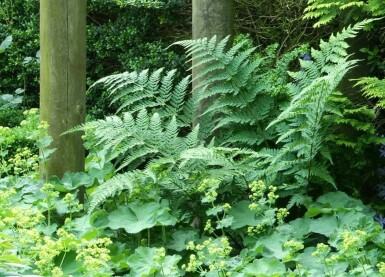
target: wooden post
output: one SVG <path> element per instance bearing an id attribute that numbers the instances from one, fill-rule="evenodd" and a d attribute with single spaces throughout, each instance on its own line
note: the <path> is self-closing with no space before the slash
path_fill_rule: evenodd
<path id="1" fill-rule="evenodd" d="M 61 134 L 69 129 L 84 122 L 85 114 L 86 68 L 86 0 L 40 0 L 40 33 L 41 53 L 40 76 L 40 108 L 41 120 L 48 122 L 49 126 L 48 132 L 53 138 L 52 148 L 57 148 L 46 164 L 41 164 L 41 177 L 45 178 L 53 176 L 62 177 L 66 171 L 76 172 L 84 171 L 85 155 L 80 133 L 65 135 Z"/>
<path id="2" fill-rule="evenodd" d="M 209 39 L 216 35 L 218 42 L 227 36 L 233 34 L 234 17 L 233 0 L 192 0 L 192 29 L 193 39 L 197 39 L 206 37 Z M 206 109 L 206 108 L 213 99 L 207 99 L 199 104 L 199 106 L 196 120 L 194 122 L 194 126 L 199 122 L 199 117 Z M 198 67 L 193 69 L 192 75 L 194 80 L 194 78 L 202 67 Z M 201 80 L 196 78 L 192 85 L 194 90 Z"/>

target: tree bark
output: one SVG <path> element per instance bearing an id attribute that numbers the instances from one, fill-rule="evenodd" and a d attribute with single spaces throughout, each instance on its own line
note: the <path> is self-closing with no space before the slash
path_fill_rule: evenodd
<path id="1" fill-rule="evenodd" d="M 41 53 L 40 76 L 40 108 L 41 120 L 49 123 L 48 133 L 53 139 L 52 148 L 57 148 L 47 162 L 41 163 L 40 172 L 42 179 L 54 176 L 61 178 L 65 172 L 69 171 L 73 172 L 84 171 L 85 153 L 80 133 L 61 135 L 67 130 L 84 122 L 85 114 L 86 68 L 86 0 L 40 0 L 40 27 Z"/>
<path id="2" fill-rule="evenodd" d="M 214 36 L 217 36 L 217 42 L 229 35 L 233 35 L 234 17 L 233 0 L 192 0 L 192 29 L 193 39 L 206 38 L 210 39 Z M 206 109 L 213 99 L 209 98 L 199 104 L 199 106 L 194 126 L 199 122 L 199 117 Z M 192 74 L 193 80 L 202 67 L 193 68 Z M 197 79 L 192 82 L 193 90 L 198 85 L 201 80 Z"/>

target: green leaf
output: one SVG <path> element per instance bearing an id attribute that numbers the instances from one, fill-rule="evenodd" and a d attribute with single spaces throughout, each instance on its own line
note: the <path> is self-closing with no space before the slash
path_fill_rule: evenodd
<path id="1" fill-rule="evenodd" d="M 236 229 L 241 228 L 245 226 L 256 226 L 261 221 L 258 217 L 257 219 L 255 213 L 250 210 L 248 206 L 252 203 L 248 201 L 240 201 L 231 208 L 228 212 L 228 214 L 232 216 L 234 219 L 231 225 L 232 229 Z"/>
<path id="2" fill-rule="evenodd" d="M 255 246 L 255 249 L 260 249 L 261 246 L 263 246 L 263 251 L 262 255 L 265 257 L 275 258 L 282 259 L 290 252 L 286 250 L 284 250 L 283 245 L 289 238 L 289 234 L 273 233 L 272 235 L 260 238 L 257 242 Z"/>
<path id="3" fill-rule="evenodd" d="M 170 241 L 168 245 L 167 244 L 167 248 L 172 249 L 179 252 L 185 250 L 188 242 L 191 241 L 196 241 L 198 237 L 198 235 L 197 230 L 193 229 L 186 229 L 184 230 L 180 230 L 173 233 Z"/>
<path id="4" fill-rule="evenodd" d="M 136 277 L 149 276 L 161 272 L 161 276 L 181 276 L 177 269 L 177 264 L 181 258 L 179 255 L 160 257 L 155 248 L 142 247 L 138 247 L 135 251 L 127 260 L 128 265 L 131 267 L 130 276 Z"/>
<path id="5" fill-rule="evenodd" d="M 70 172 L 66 172 L 61 180 L 62 184 L 67 188 L 71 190 L 78 188 L 82 186 L 88 187 L 92 185 L 93 183 L 93 178 L 90 177 L 87 173 L 81 172 L 75 172 L 77 173 Z"/>
<path id="6" fill-rule="evenodd" d="M 220 229 L 231 226 L 234 220 L 234 217 L 232 216 L 226 216 L 225 218 L 217 222 L 217 226 L 216 229 Z"/>
<path id="7" fill-rule="evenodd" d="M 61 268 L 62 270 L 65 274 L 67 276 L 75 274 L 79 272 L 82 266 L 82 262 L 77 260 L 76 257 L 77 255 L 75 251 L 70 251 L 72 252 L 61 253 L 56 259 L 56 264 L 61 264 Z"/>
<path id="8" fill-rule="evenodd" d="M 283 263 L 279 260 L 275 258 L 262 258 L 264 259 L 259 259 L 254 261 L 253 263 L 246 266 L 244 270 L 244 272 L 251 275 L 251 276 L 260 277 L 278 277 L 282 276 L 286 273 L 286 269 L 284 263 Z"/>
<path id="9" fill-rule="evenodd" d="M 109 222 L 108 215 L 109 217 L 109 213 L 107 211 L 103 210 L 100 210 L 93 213 L 90 218 L 90 223 L 92 227 L 99 229 L 103 229 L 107 227 L 108 227 Z"/>
<path id="10" fill-rule="evenodd" d="M 223 211 L 223 207 L 221 206 L 218 206 L 211 208 L 206 211 L 206 213 L 208 216 L 213 215 L 217 215 L 217 214 L 222 212 Z"/>
<path id="11" fill-rule="evenodd" d="M 153 203 L 137 204 L 130 204 L 126 206 L 122 206 L 117 209 L 111 213 L 108 217 L 109 222 L 108 225 L 109 228 L 114 229 L 124 228 L 127 232 L 133 234 L 138 233 L 143 230 L 150 228 L 156 225 L 174 225 L 177 220 L 168 213 L 169 207 L 163 207 L 160 203 L 151 202 Z"/>
<path id="12" fill-rule="evenodd" d="M 0 45 L 0 53 L 4 52 L 5 49 L 9 47 L 12 42 L 12 38 L 13 40 L 12 36 L 7 36 Z"/>
<path id="13" fill-rule="evenodd" d="M 312 220 L 310 223 L 309 231 L 311 232 L 320 234 L 324 235 L 328 237 L 334 233 L 338 227 L 338 225 L 337 218 L 333 215 L 325 215 L 320 218 Z"/>
<path id="14" fill-rule="evenodd" d="M 53 143 L 53 138 L 50 136 L 46 136 L 36 142 L 36 146 L 41 149 L 41 148 L 45 148 L 49 146 L 51 143 L 52 141 Z M 46 152 L 46 149 L 44 149 L 44 152 Z"/>

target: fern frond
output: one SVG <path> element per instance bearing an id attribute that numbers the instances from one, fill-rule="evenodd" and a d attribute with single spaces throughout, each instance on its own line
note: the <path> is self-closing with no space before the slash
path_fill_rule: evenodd
<path id="1" fill-rule="evenodd" d="M 359 79 L 355 86 L 361 86 L 363 91 L 363 94 L 370 99 L 376 99 L 378 100 L 376 104 L 377 107 L 384 109 L 385 107 L 385 81 L 384 79 L 380 80 L 378 78 L 372 77 L 366 77 Z"/>
<path id="2" fill-rule="evenodd" d="M 179 122 L 185 125 L 190 125 L 192 121 L 185 122 L 190 116 L 184 114 L 184 106 L 187 95 L 188 86 L 190 81 L 190 76 L 185 77 L 180 81 L 176 83 L 176 69 L 165 73 L 163 67 L 151 73 L 147 69 L 140 72 L 126 72 L 119 74 L 108 76 L 97 81 L 93 86 L 100 84 L 104 85 L 107 89 L 112 100 L 111 103 L 118 103 L 119 107 L 116 113 L 129 112 L 135 115 L 142 110 L 155 111 L 162 117 L 169 120 L 175 115 Z M 196 107 L 190 105 L 189 109 L 196 109 Z"/>
<path id="3" fill-rule="evenodd" d="M 137 182 L 137 177 L 138 172 L 127 172 L 129 173 L 119 174 L 113 177 L 107 181 L 103 183 L 94 190 L 90 197 L 90 201 L 88 211 L 88 213 L 92 213 L 97 207 L 105 202 L 108 198 L 112 197 L 125 190 L 127 190 L 129 194 L 135 187 L 139 185 Z"/>

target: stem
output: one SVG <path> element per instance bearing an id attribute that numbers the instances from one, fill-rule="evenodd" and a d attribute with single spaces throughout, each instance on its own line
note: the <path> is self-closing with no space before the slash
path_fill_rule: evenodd
<path id="1" fill-rule="evenodd" d="M 66 256 L 67 252 L 64 252 L 63 256 L 60 263 L 59 268 L 62 268 L 62 265 Z"/>
<path id="2" fill-rule="evenodd" d="M 165 226 L 162 226 L 162 240 L 164 245 L 165 245 L 167 240 L 166 235 L 166 230 Z"/>
<path id="3" fill-rule="evenodd" d="M 147 238 L 148 242 L 147 240 L 148 246 L 149 248 L 150 246 L 150 229 L 147 229 Z"/>

